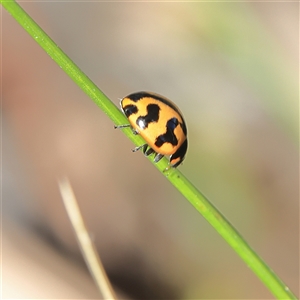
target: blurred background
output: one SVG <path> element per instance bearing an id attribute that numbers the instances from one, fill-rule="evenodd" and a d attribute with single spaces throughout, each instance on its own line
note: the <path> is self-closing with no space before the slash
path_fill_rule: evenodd
<path id="1" fill-rule="evenodd" d="M 82 258 L 58 190 L 57 180 L 62 174 L 69 177 L 91 234 L 113 285 L 120 299 L 267 299 L 274 298 L 244 263 L 202 217 L 140 153 L 131 153 L 133 145 L 122 132 L 113 129 L 113 123 L 64 73 L 6 11 L 2 9 L 2 148 L 3 159 L 2 230 L 2 283 L 4 299 L 57 298 L 95 299 L 99 296 Z M 100 88 L 118 106 L 119 99 L 133 92 L 144 90 L 162 94 L 176 103 L 182 111 L 188 126 L 189 147 L 186 159 L 180 169 L 232 223 L 254 249 L 298 296 L 299 284 L 299 170 L 298 133 L 299 3 L 285 2 L 204 3 L 40 2 L 21 2 L 22 6 L 49 35 Z"/>

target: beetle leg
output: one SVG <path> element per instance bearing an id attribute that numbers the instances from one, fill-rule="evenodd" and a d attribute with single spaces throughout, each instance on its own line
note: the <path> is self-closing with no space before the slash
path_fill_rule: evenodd
<path id="1" fill-rule="evenodd" d="M 165 155 L 157 153 L 154 159 L 155 164 L 156 163 L 160 161 L 164 156 Z"/>
<path id="2" fill-rule="evenodd" d="M 143 145 L 137 147 L 132 150 L 133 152 L 137 152 L 138 150 L 143 149 L 143 153 L 145 153 L 148 145 L 147 144 L 143 144 Z"/>
<path id="3" fill-rule="evenodd" d="M 150 148 L 148 150 L 144 152 L 145 156 L 148 156 L 155 152 L 152 148 L 148 147 Z"/>
<path id="4" fill-rule="evenodd" d="M 138 130 L 132 128 L 132 131 L 134 135 L 138 135 L 139 134 Z"/>
<path id="5" fill-rule="evenodd" d="M 114 128 L 117 129 L 129 127 L 131 127 L 131 125 L 129 124 L 126 124 L 122 125 L 114 125 Z"/>
<path id="6" fill-rule="evenodd" d="M 115 130 L 116 129 L 120 129 L 124 128 L 131 127 L 132 131 L 133 134 L 135 135 L 139 134 L 138 130 L 137 129 L 133 129 L 131 125 L 129 124 L 126 124 L 122 125 L 114 125 Z"/>

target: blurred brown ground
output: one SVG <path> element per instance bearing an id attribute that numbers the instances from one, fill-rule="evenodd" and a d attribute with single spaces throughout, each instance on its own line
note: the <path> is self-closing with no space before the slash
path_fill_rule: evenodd
<path id="1" fill-rule="evenodd" d="M 108 273 L 121 298 L 148 299 L 266 299 L 273 298 L 263 285 L 188 202 L 184 200 L 140 153 L 131 154 L 132 145 L 121 132 L 113 129 L 113 124 L 41 49 L 29 35 L 2 9 L 2 119 L 3 183 L 2 206 L 3 225 L 2 255 L 3 299 L 48 298 L 98 298 L 97 292 L 83 262 L 58 191 L 57 178 L 66 174 L 72 183 L 82 211 Z M 181 108 L 188 124 L 190 149 L 181 170 L 227 217 L 251 245 L 299 297 L 299 206 L 298 103 L 299 3 L 87 3 L 32 2 L 21 5 L 51 37 L 117 105 L 120 98 L 132 92 L 142 90 L 155 91 L 173 100 Z"/>

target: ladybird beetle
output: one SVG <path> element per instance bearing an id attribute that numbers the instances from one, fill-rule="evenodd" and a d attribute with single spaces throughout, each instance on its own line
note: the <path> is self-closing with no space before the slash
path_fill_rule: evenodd
<path id="1" fill-rule="evenodd" d="M 165 155 L 170 156 L 170 164 L 168 168 L 175 168 L 181 164 L 185 157 L 188 143 L 187 140 L 187 130 L 185 122 L 181 113 L 175 104 L 163 96 L 153 93 L 141 91 L 141 92 L 133 93 L 121 99 L 121 108 L 123 112 L 128 119 L 130 124 L 115 126 L 117 128 L 131 127 L 134 134 L 139 134 L 143 137 L 147 144 L 142 145 L 133 149 L 133 153 L 141 149 L 146 156 L 155 153 L 154 163 L 156 163 L 162 159 Z"/>

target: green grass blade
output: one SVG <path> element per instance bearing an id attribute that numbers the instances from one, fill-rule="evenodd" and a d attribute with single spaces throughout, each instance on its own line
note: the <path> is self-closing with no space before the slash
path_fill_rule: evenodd
<path id="1" fill-rule="evenodd" d="M 297 299 L 296 297 L 282 281 L 249 246 L 242 237 L 226 219 L 209 201 L 201 192 L 197 190 L 179 170 L 173 169 L 162 174 L 166 177 L 202 215 L 217 231 L 237 253 L 254 272 L 277 299 Z M 14 0 L 0 0 L 2 5 L 15 19 L 35 40 L 48 54 L 71 78 L 105 113 L 115 124 L 126 124 L 128 121 L 116 106 L 105 95 L 72 61 L 50 38 Z M 137 145 L 142 145 L 143 139 L 139 136 L 133 135 L 130 129 L 124 129 L 124 133 Z M 168 162 L 164 158 L 161 162 L 155 165 L 162 173 Z"/>

